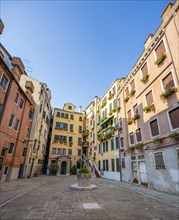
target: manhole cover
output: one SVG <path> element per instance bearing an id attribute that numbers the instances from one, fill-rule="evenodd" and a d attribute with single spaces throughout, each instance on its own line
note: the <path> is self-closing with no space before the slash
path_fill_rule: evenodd
<path id="1" fill-rule="evenodd" d="M 99 203 L 83 203 L 83 208 L 86 209 L 98 209 L 101 207 L 97 204 Z"/>

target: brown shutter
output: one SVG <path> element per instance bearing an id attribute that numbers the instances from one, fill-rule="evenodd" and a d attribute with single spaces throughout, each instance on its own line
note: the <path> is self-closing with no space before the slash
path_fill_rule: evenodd
<path id="1" fill-rule="evenodd" d="M 128 118 L 129 120 L 132 116 L 131 113 L 131 110 L 129 110 L 128 113 Z"/>
<path id="2" fill-rule="evenodd" d="M 138 113 L 138 108 L 137 104 L 133 107 L 134 115 L 137 115 Z"/>
<path id="3" fill-rule="evenodd" d="M 132 131 L 130 134 L 130 143 L 133 144 L 134 144 L 134 135 Z"/>
<path id="4" fill-rule="evenodd" d="M 131 87 L 131 90 L 135 90 L 135 84 L 133 79 L 131 83 L 130 82 Z"/>
<path id="5" fill-rule="evenodd" d="M 137 143 L 138 142 L 142 140 L 141 133 L 141 129 L 140 128 L 136 130 Z"/>
<path id="6" fill-rule="evenodd" d="M 123 137 L 120 138 L 120 143 L 122 149 L 124 146 L 123 141 Z"/>
<path id="7" fill-rule="evenodd" d="M 155 51 L 158 58 L 161 54 L 164 54 L 166 52 L 163 40 L 156 49 Z"/>
<path id="8" fill-rule="evenodd" d="M 179 128 L 179 107 L 178 107 L 173 110 L 169 112 L 171 124 L 173 129 Z"/>
<path id="9" fill-rule="evenodd" d="M 119 97 L 118 102 L 119 106 L 121 106 L 121 99 Z"/>
<path id="10" fill-rule="evenodd" d="M 150 122 L 151 133 L 153 135 L 151 136 L 155 136 L 159 135 L 159 131 L 158 126 L 157 119 L 153 120 L 155 121 Z"/>
<path id="11" fill-rule="evenodd" d="M 164 89 L 166 89 L 170 87 L 174 86 L 174 81 L 171 73 L 170 73 L 162 80 L 163 82 Z"/>
<path id="12" fill-rule="evenodd" d="M 126 97 L 130 96 L 129 95 L 129 88 L 127 87 L 125 91 L 126 93 Z"/>
<path id="13" fill-rule="evenodd" d="M 148 74 L 148 69 L 147 64 L 146 62 L 142 68 L 141 67 L 142 74 L 143 76 Z"/>
<path id="14" fill-rule="evenodd" d="M 147 105 L 149 105 L 153 103 L 153 98 L 152 91 L 151 91 L 146 95 Z"/>

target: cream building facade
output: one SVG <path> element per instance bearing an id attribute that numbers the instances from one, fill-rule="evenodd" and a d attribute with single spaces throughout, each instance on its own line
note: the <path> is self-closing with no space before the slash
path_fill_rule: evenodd
<path id="1" fill-rule="evenodd" d="M 79 108 L 79 112 L 76 112 L 76 107 L 74 104 L 70 103 L 65 103 L 63 109 L 57 108 L 54 109 L 52 130 L 50 148 L 49 152 L 49 156 L 48 167 L 52 164 L 58 164 L 59 166 L 58 175 L 62 175 L 64 174 L 68 175 L 70 172 L 70 168 L 74 165 L 76 165 L 79 169 L 82 165 L 82 147 L 83 135 L 82 137 L 83 129 L 83 125 L 84 115 L 82 111 L 82 107 Z"/>
<path id="2" fill-rule="evenodd" d="M 24 175 L 25 177 L 36 176 L 43 173 L 44 167 L 44 161 L 46 153 L 47 142 L 51 116 L 51 92 L 49 88 L 48 88 L 46 84 L 39 81 L 28 76 L 22 76 L 20 80 L 20 84 L 24 90 L 26 81 L 30 81 L 29 80 L 33 82 L 34 88 L 33 98 L 35 102 L 35 109 L 34 113 L 31 117 L 33 121 L 29 140 L 28 140 L 24 143 L 28 146 L 27 147 L 26 166 L 24 171 Z"/>

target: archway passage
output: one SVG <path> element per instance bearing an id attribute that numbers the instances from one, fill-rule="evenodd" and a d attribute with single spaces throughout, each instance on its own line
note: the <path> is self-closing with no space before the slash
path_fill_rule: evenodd
<path id="1" fill-rule="evenodd" d="M 61 164 L 61 173 L 62 175 L 66 174 L 66 171 L 67 165 L 65 161 L 64 160 Z"/>

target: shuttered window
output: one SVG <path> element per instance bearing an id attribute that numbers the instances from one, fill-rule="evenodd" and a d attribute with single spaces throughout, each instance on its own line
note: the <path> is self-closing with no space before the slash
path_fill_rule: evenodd
<path id="1" fill-rule="evenodd" d="M 166 89 L 170 87 L 175 86 L 174 82 L 171 71 L 164 79 L 162 79 L 164 89 Z"/>
<path id="2" fill-rule="evenodd" d="M 135 90 L 135 84 L 133 79 L 130 84 L 131 90 Z"/>
<path id="3" fill-rule="evenodd" d="M 142 141 L 141 130 L 139 127 L 136 131 L 136 138 L 137 142 L 138 142 Z"/>
<path id="4" fill-rule="evenodd" d="M 154 102 L 153 97 L 152 91 L 150 91 L 146 96 L 147 105 L 150 105 Z"/>
<path id="5" fill-rule="evenodd" d="M 158 46 L 155 51 L 158 58 L 162 53 L 163 55 L 166 51 L 164 44 L 164 43 L 162 40 L 161 42 Z"/>
<path id="6" fill-rule="evenodd" d="M 148 67 L 146 62 L 143 67 L 141 69 L 142 75 L 144 76 L 148 74 Z"/>
<path id="7" fill-rule="evenodd" d="M 120 148 L 123 148 L 124 147 L 123 138 L 122 136 L 120 139 Z"/>
<path id="8" fill-rule="evenodd" d="M 115 172 L 115 163 L 114 159 L 111 159 L 111 164 L 112 172 Z"/>
<path id="9" fill-rule="evenodd" d="M 155 159 L 156 170 L 157 169 L 165 169 L 165 166 L 163 157 L 163 153 L 161 152 L 157 152 L 159 153 L 154 153 Z"/>
<path id="10" fill-rule="evenodd" d="M 118 102 L 119 108 L 121 105 L 121 99 L 119 97 Z"/>
<path id="11" fill-rule="evenodd" d="M 133 109 L 134 115 L 138 115 L 138 108 L 137 104 L 133 106 Z"/>
<path id="12" fill-rule="evenodd" d="M 118 157 L 116 160 L 116 172 L 120 172 L 120 168 L 119 159 Z"/>
<path id="13" fill-rule="evenodd" d="M 128 114 L 128 119 L 130 119 L 132 117 L 131 112 L 131 110 L 129 110 L 127 114 Z"/>
<path id="14" fill-rule="evenodd" d="M 150 124 L 151 136 L 153 137 L 159 135 L 159 131 L 158 122 L 156 118 L 155 120 L 151 121 Z"/>
<path id="15" fill-rule="evenodd" d="M 126 97 L 130 96 L 129 95 L 129 88 L 127 87 L 125 91 Z"/>
<path id="16" fill-rule="evenodd" d="M 171 127 L 172 129 L 176 129 L 179 128 L 179 106 L 174 109 L 170 111 L 169 112 L 169 116 Z"/>
<path id="17" fill-rule="evenodd" d="M 134 144 L 134 133 L 132 131 L 129 135 L 130 139 L 130 143 L 131 145 Z"/>

